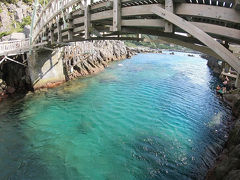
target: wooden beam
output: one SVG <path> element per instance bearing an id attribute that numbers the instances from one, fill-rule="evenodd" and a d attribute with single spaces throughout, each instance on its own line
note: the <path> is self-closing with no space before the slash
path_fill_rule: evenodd
<path id="1" fill-rule="evenodd" d="M 103 2 L 96 4 L 91 5 L 91 10 L 95 10 L 101 8 L 108 7 L 106 8 L 113 7 L 113 2 L 111 1 L 106 1 L 104 2 Z"/>
<path id="2" fill-rule="evenodd" d="M 85 35 L 85 39 L 89 39 L 90 37 L 90 18 L 91 18 L 89 9 L 89 5 L 87 5 L 85 6 L 84 15 L 84 25 Z"/>
<path id="3" fill-rule="evenodd" d="M 168 11 L 157 5 L 156 5 L 152 7 L 152 12 L 161 17 L 162 18 L 163 18 L 174 24 L 193 36 L 199 40 L 211 49 L 217 54 L 225 61 L 229 64 L 239 73 L 240 71 L 240 62 L 236 56 L 232 54 L 232 53 L 206 33 L 189 22 L 188 22 L 180 17 Z"/>
<path id="4" fill-rule="evenodd" d="M 113 31 L 121 31 L 121 0 L 113 0 Z"/>
<path id="5" fill-rule="evenodd" d="M 239 23 L 240 21 L 240 11 L 236 11 L 235 9 L 228 8 L 216 6 L 212 6 L 203 4 L 196 4 L 180 3 L 182 4 L 177 4 L 175 8 L 175 14 L 183 16 L 191 16 L 200 17 L 211 18 L 213 19 L 226 21 L 235 23 Z"/>
<path id="6" fill-rule="evenodd" d="M 165 9 L 168 11 L 173 13 L 173 0 L 165 0 Z M 173 26 L 170 22 L 166 21 L 165 22 L 165 27 L 164 32 L 168 32 L 169 33 L 173 32 Z"/>
<path id="7" fill-rule="evenodd" d="M 73 23 L 73 18 L 71 12 L 68 17 L 68 39 L 70 42 L 73 38 L 73 28 L 74 30 Z"/>
<path id="8" fill-rule="evenodd" d="M 61 21 L 59 20 L 58 19 L 57 26 L 58 39 L 58 43 L 62 42 L 62 36 L 61 25 Z"/>
<path id="9" fill-rule="evenodd" d="M 205 32 L 211 34 L 213 34 L 229 38 L 234 39 L 240 40 L 240 30 L 235 29 L 222 26 L 212 24 L 204 23 L 194 22 L 192 22 L 190 23 L 204 31 Z"/>
<path id="10" fill-rule="evenodd" d="M 54 29 L 52 28 L 54 28 L 51 24 L 50 32 L 50 36 L 51 44 L 54 44 L 55 40 L 54 35 Z"/>
<path id="11" fill-rule="evenodd" d="M 163 28 L 165 27 L 165 23 L 164 20 L 160 19 L 132 19 L 130 20 L 122 20 L 122 26 L 126 26 L 139 27 L 152 27 Z"/>
<path id="12" fill-rule="evenodd" d="M 122 31 L 120 32 L 125 33 L 139 34 L 139 33 L 143 34 L 147 34 L 157 36 L 170 37 L 168 38 L 176 39 L 186 42 L 188 42 L 193 44 L 197 44 L 204 45 L 200 41 L 194 38 L 190 37 L 181 36 L 176 34 L 165 33 L 155 29 L 146 29 L 142 28 L 128 27 L 122 27 Z"/>

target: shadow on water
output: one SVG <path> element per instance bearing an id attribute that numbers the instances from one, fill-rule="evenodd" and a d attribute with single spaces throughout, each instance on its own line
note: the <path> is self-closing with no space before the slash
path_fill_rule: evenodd
<path id="1" fill-rule="evenodd" d="M 47 172 L 46 166 L 40 162 L 38 154 L 31 152 L 31 145 L 28 139 L 24 134 L 22 127 L 25 121 L 18 116 L 24 111 L 24 101 L 22 95 L 17 97 L 13 98 L 3 102 L 0 106 L 1 109 L 0 114 L 0 160 L 1 158 L 0 165 L 1 172 L 0 175 L 0 179 L 39 179 L 38 177 L 45 178 L 43 177 L 48 177 Z"/>

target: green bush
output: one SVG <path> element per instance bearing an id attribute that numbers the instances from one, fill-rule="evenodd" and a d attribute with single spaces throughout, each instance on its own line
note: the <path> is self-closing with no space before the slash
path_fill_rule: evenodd
<path id="1" fill-rule="evenodd" d="M 4 37 L 2 36 L 6 36 L 12 33 L 8 32 L 0 32 L 0 38 Z"/>
<path id="2" fill-rule="evenodd" d="M 39 2 L 43 7 L 44 5 L 44 0 L 39 0 Z M 48 2 L 48 0 L 45 0 L 45 6 Z"/>
<path id="3" fill-rule="evenodd" d="M 24 28 L 24 26 L 32 24 L 31 23 L 31 18 L 32 17 L 28 16 L 24 18 L 23 19 L 22 23 L 20 23 L 21 28 Z"/>
<path id="4" fill-rule="evenodd" d="M 24 0 L 22 1 L 28 4 L 34 3 L 32 2 L 35 0 Z"/>

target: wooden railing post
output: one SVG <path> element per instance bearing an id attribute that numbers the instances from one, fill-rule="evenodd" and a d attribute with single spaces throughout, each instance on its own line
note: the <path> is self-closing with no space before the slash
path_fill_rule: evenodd
<path id="1" fill-rule="evenodd" d="M 47 26 L 44 31 L 45 33 L 46 41 L 49 42 L 49 30 Z"/>
<path id="2" fill-rule="evenodd" d="M 55 41 L 54 36 L 54 30 L 53 23 L 50 27 L 50 36 L 51 44 L 54 44 Z"/>
<path id="3" fill-rule="evenodd" d="M 85 0 L 85 4 L 84 15 L 84 25 L 85 35 L 85 39 L 89 39 L 90 37 L 90 9 L 88 3 L 87 5 L 87 0 Z"/>
<path id="4" fill-rule="evenodd" d="M 173 0 L 165 0 L 165 9 L 168 11 L 173 12 Z M 165 28 L 164 32 L 168 32 L 169 33 L 173 32 L 173 24 L 167 21 L 165 21 Z"/>
<path id="5" fill-rule="evenodd" d="M 121 0 L 113 0 L 113 31 L 121 31 Z"/>
<path id="6" fill-rule="evenodd" d="M 70 13 L 68 17 L 68 40 L 71 41 L 73 40 L 73 20 L 72 13 Z"/>
<path id="7" fill-rule="evenodd" d="M 58 39 L 58 43 L 62 42 L 62 37 L 61 26 L 62 22 L 60 18 L 57 23 Z"/>

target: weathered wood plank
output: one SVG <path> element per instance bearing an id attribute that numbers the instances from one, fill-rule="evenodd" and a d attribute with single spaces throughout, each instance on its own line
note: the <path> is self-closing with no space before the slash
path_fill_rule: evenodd
<path id="1" fill-rule="evenodd" d="M 152 7 L 152 12 L 165 19 L 179 27 L 196 38 L 202 42 L 211 49 L 217 54 L 232 67 L 238 72 L 240 72 L 240 62 L 236 56 L 234 55 L 228 50 L 223 46 L 208 35 L 203 31 L 189 22 L 188 22 L 180 17 L 172 13 L 167 11 L 159 6 L 156 5 Z"/>
<path id="2" fill-rule="evenodd" d="M 174 7 L 173 6 L 173 0 L 165 0 L 165 9 L 170 12 L 173 12 Z M 164 32 L 168 32 L 169 33 L 173 32 L 173 26 L 170 22 L 166 21 L 165 22 L 165 28 Z"/>
<path id="3" fill-rule="evenodd" d="M 113 7 L 113 2 L 111 1 L 105 1 L 107 2 L 103 2 L 98 4 L 91 5 L 91 8 L 89 9 L 94 10 L 105 7 L 110 8 L 108 7 Z"/>
<path id="4" fill-rule="evenodd" d="M 68 19 L 69 23 L 68 21 L 68 39 L 70 42 L 73 38 L 73 27 L 74 29 L 73 24 L 73 18 L 71 13 L 70 12 Z"/>
<path id="5" fill-rule="evenodd" d="M 121 0 L 113 0 L 113 31 L 120 31 L 121 29 Z"/>
<path id="6" fill-rule="evenodd" d="M 130 20 L 122 20 L 122 26 L 126 26 L 139 27 L 152 27 L 163 28 L 165 27 L 165 23 L 164 20 L 160 19 L 132 19 Z"/>
<path id="7" fill-rule="evenodd" d="M 190 43 L 203 45 L 203 43 L 196 39 L 191 37 L 182 36 L 175 34 L 169 33 L 165 33 L 154 28 L 148 29 L 141 28 L 129 27 L 122 27 L 122 29 L 121 33 L 126 33 L 139 34 L 139 33 L 143 34 L 147 34 L 151 35 L 158 36 L 168 37 L 173 39 L 177 39 L 181 41 L 188 42 Z"/>
<path id="8" fill-rule="evenodd" d="M 89 9 L 89 5 L 87 5 L 85 6 L 84 15 L 84 25 L 85 35 L 85 39 L 89 39 L 90 37 L 90 18 L 91 18 Z"/>
<path id="9" fill-rule="evenodd" d="M 204 32 L 212 34 L 226 37 L 234 39 L 236 39 L 240 40 L 240 30 L 235 29 L 222 26 L 212 24 L 204 23 L 195 22 L 191 22 L 191 24 L 192 24 L 204 31 Z"/>
<path id="10" fill-rule="evenodd" d="M 183 3 L 181 4 L 177 4 L 175 9 L 175 13 L 178 15 L 185 16 L 190 16 L 201 17 L 210 18 L 218 20 L 222 20 L 230 22 L 239 23 L 240 21 L 240 11 L 237 11 L 233 9 L 216 6 L 213 6 L 201 4 L 191 4 Z"/>
<path id="11" fill-rule="evenodd" d="M 62 34 L 61 25 L 61 21 L 59 20 L 57 24 L 57 28 L 58 38 L 58 43 L 61 42 L 62 42 Z"/>

